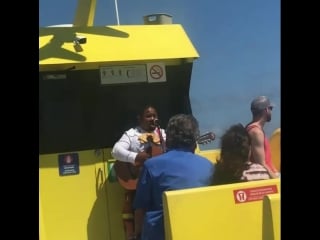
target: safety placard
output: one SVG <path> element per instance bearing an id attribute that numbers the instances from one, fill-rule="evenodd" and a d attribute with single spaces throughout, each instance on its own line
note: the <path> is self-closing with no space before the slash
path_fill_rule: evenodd
<path id="1" fill-rule="evenodd" d="M 69 153 L 67 154 L 62 154 L 58 155 L 59 171 L 59 175 L 62 176 L 79 174 L 79 158 L 78 153 Z"/>
<path id="2" fill-rule="evenodd" d="M 160 63 L 148 63 L 147 66 L 147 70 L 148 82 L 154 83 L 159 82 L 165 82 L 166 80 L 166 74 L 165 65 L 166 64 L 158 62 Z"/>
<path id="3" fill-rule="evenodd" d="M 262 200 L 265 195 L 269 194 L 278 193 L 277 185 L 271 185 L 267 186 L 264 186 L 252 188 L 241 189 L 235 190 L 233 191 L 235 203 L 238 204 L 238 203 L 242 203 L 254 201 Z"/>

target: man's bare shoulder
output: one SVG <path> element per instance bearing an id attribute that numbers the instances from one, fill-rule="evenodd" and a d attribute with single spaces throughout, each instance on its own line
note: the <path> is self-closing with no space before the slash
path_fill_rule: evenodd
<path id="1" fill-rule="evenodd" d="M 259 125 L 253 124 L 255 125 L 249 125 L 248 128 L 249 128 L 248 133 L 251 137 L 260 137 L 262 136 L 263 138 L 264 134 L 263 131 Z"/>

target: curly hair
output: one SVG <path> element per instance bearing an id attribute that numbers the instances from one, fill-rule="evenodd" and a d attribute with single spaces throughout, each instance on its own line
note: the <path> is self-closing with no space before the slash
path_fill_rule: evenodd
<path id="1" fill-rule="evenodd" d="M 143 117 L 144 114 L 147 109 L 152 108 L 157 111 L 156 107 L 150 103 L 147 104 L 139 107 L 137 114 L 137 118 L 139 118 Z"/>
<path id="2" fill-rule="evenodd" d="M 199 125 L 197 120 L 194 116 L 185 114 L 177 114 L 170 118 L 166 129 L 166 145 L 168 149 L 177 148 L 188 148 L 192 150 L 194 150 L 196 146 L 196 140 L 199 136 L 200 132 L 199 129 Z"/>
<path id="3" fill-rule="evenodd" d="M 250 148 L 251 141 L 247 131 L 243 125 L 241 124 L 235 124 L 237 125 L 232 125 L 224 134 L 221 139 L 221 158 L 226 162 L 234 161 L 232 160 L 235 158 L 242 159 L 243 162 L 246 162 L 248 160 L 248 156 Z"/>
<path id="4" fill-rule="evenodd" d="M 223 184 L 230 183 L 241 182 L 240 177 L 241 179 L 242 172 L 247 169 L 247 163 L 250 151 L 251 142 L 250 137 L 247 132 L 245 128 L 242 124 L 235 124 L 230 127 L 224 134 L 221 139 L 221 147 L 220 160 L 217 161 L 215 171 L 213 178 L 213 184 Z"/>

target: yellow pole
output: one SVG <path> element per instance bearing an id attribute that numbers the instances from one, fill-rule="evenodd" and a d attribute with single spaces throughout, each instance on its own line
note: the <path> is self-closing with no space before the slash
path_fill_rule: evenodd
<path id="1" fill-rule="evenodd" d="M 78 0 L 78 3 L 76 12 L 73 24 L 73 26 L 93 26 L 95 13 L 96 4 L 96 0 Z"/>

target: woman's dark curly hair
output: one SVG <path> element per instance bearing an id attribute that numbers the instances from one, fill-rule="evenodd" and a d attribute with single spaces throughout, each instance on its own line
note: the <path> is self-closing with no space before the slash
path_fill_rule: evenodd
<path id="1" fill-rule="evenodd" d="M 222 184 L 239 182 L 243 171 L 247 168 L 247 163 L 249 155 L 251 143 L 250 138 L 245 127 L 241 124 L 235 124 L 230 127 L 223 135 L 221 138 L 221 147 L 220 160 L 217 161 L 215 171 L 213 178 L 213 184 Z"/>
<path id="2" fill-rule="evenodd" d="M 221 139 L 221 157 L 225 162 L 229 162 L 234 160 L 234 158 L 241 159 L 245 162 L 248 160 L 248 156 L 250 148 L 250 142 L 251 144 L 250 138 L 245 127 L 241 124 L 237 124 L 232 126 L 224 133 L 224 134 Z"/>
<path id="3" fill-rule="evenodd" d="M 199 136 L 199 125 L 197 120 L 194 116 L 185 114 L 177 114 L 170 118 L 166 129 L 166 145 L 168 149 L 169 150 L 175 148 L 188 148 L 192 150 L 194 150 L 196 146 L 196 141 Z"/>

